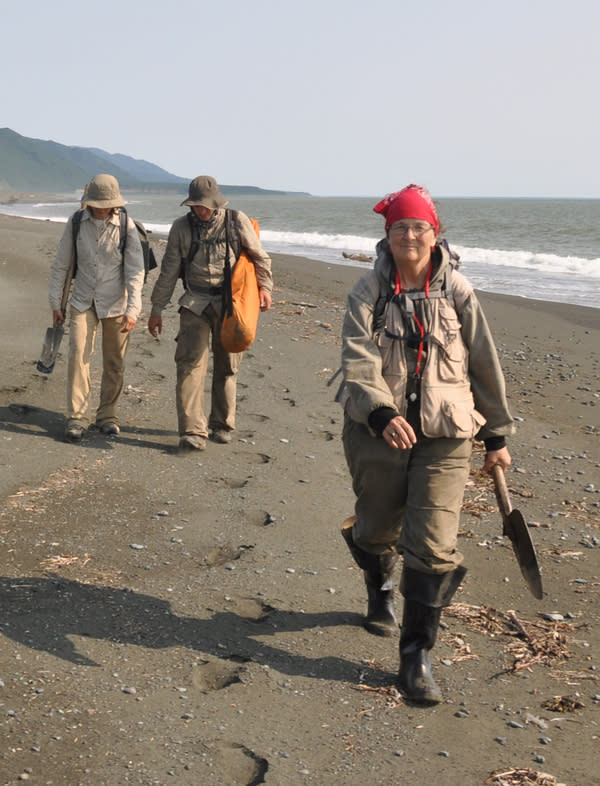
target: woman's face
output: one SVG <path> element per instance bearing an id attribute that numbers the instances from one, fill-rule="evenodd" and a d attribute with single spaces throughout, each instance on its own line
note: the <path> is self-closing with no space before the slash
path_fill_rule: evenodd
<path id="1" fill-rule="evenodd" d="M 419 267 L 429 261 L 431 250 L 436 241 L 436 234 L 433 226 L 427 222 L 414 219 L 403 219 L 392 224 L 388 231 L 388 240 L 391 252 L 396 264 L 400 266 L 412 266 Z"/>

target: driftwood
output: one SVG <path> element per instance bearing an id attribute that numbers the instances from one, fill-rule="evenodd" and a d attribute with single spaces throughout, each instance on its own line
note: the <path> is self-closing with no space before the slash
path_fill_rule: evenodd
<path id="1" fill-rule="evenodd" d="M 360 253 L 352 253 L 342 252 L 342 256 L 347 259 L 354 260 L 352 261 L 373 262 L 373 257 Z"/>

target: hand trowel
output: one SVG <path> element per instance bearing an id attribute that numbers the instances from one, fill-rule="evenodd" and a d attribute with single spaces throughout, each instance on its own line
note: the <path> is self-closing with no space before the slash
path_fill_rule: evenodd
<path id="1" fill-rule="evenodd" d="M 49 374 L 53 371 L 61 342 L 64 332 L 64 326 L 62 322 L 58 322 L 54 327 L 47 328 L 45 335 L 41 354 L 36 366 L 38 371 L 45 374 Z"/>

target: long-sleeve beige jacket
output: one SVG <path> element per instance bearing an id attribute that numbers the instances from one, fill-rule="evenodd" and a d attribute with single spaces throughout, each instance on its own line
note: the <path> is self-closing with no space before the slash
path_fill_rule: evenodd
<path id="1" fill-rule="evenodd" d="M 514 426 L 506 398 L 504 377 L 490 330 L 476 295 L 466 278 L 457 271 L 449 269 L 449 256 L 444 248 L 438 246 L 431 284 L 432 293 L 440 292 L 448 274 L 454 290 L 452 300 L 445 297 L 430 297 L 422 313 L 429 342 L 420 389 L 420 411 L 423 434 L 432 437 L 475 437 L 482 439 L 513 434 Z M 379 408 L 391 408 L 404 415 L 407 407 L 406 394 L 408 377 L 415 370 L 408 367 L 404 321 L 399 306 L 390 301 L 383 326 L 374 325 L 376 302 L 389 290 L 393 261 L 384 244 L 371 271 L 358 281 L 349 296 L 343 328 L 342 364 L 344 380 L 339 399 L 352 419 L 368 426 L 370 413 Z"/>
<path id="2" fill-rule="evenodd" d="M 200 315 L 211 302 L 219 312 L 221 300 L 221 294 L 206 292 L 211 288 L 217 289 L 222 286 L 226 250 L 225 233 L 225 209 L 218 209 L 213 221 L 207 222 L 201 231 L 199 248 L 193 259 L 185 268 L 186 290 L 179 300 L 179 305 Z M 151 296 L 152 306 L 151 316 L 159 317 L 171 299 L 180 274 L 181 266 L 187 258 L 192 242 L 192 234 L 188 218 L 185 214 L 174 221 L 169 234 L 166 251 L 161 263 L 161 269 Z M 235 245 L 241 245 L 254 264 L 259 288 L 272 292 L 271 258 L 264 250 L 249 218 L 243 212 L 235 211 L 232 222 L 231 250 L 231 265 L 236 261 Z"/>
<path id="3" fill-rule="evenodd" d="M 124 259 L 119 248 L 120 238 L 120 219 L 118 213 L 114 213 L 104 222 L 95 221 L 88 210 L 83 211 L 77 241 L 77 269 L 70 303 L 76 309 L 83 312 L 94 306 L 100 319 L 125 315 L 137 321 L 142 307 L 142 289 L 144 282 L 144 262 L 140 240 L 133 220 L 128 217 L 127 226 L 127 238 Z M 60 310 L 64 289 L 70 285 L 74 256 L 72 237 L 72 216 L 68 221 L 51 268 L 49 286 L 49 301 L 51 310 Z"/>

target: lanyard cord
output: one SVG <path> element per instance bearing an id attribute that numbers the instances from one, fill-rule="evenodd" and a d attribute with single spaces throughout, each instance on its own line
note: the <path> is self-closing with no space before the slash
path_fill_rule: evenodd
<path id="1" fill-rule="evenodd" d="M 421 373 L 421 366 L 423 357 L 424 347 L 425 329 L 423 324 L 419 319 L 415 312 L 413 315 L 414 320 L 419 330 L 420 339 L 418 348 L 415 372 L 415 377 L 419 377 Z M 395 271 L 395 282 L 394 295 L 403 294 L 404 291 L 397 268 Z M 425 284 L 425 297 L 429 298 L 430 283 L 432 272 L 432 263 L 430 263 Z"/>

